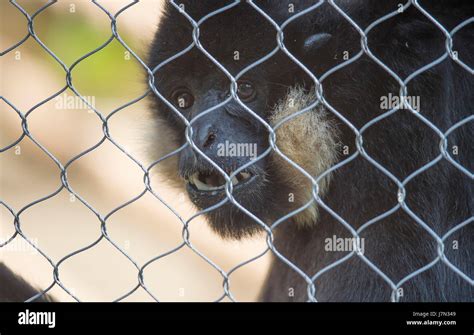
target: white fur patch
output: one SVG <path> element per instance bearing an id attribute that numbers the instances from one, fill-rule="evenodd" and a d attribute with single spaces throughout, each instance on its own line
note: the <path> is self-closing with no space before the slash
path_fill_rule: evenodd
<path id="1" fill-rule="evenodd" d="M 283 123 L 276 131 L 276 144 L 282 153 L 302 168 L 315 179 L 325 171 L 335 164 L 337 159 L 338 135 L 336 126 L 330 121 L 324 108 L 319 106 L 303 113 Z M 289 186 L 294 195 L 295 208 L 300 207 L 312 199 L 312 184 L 310 180 L 276 153 L 273 153 L 272 159 L 283 179 Z M 314 94 L 306 94 L 302 88 L 294 87 L 289 90 L 287 97 L 276 106 L 269 122 L 273 127 L 281 120 L 300 111 L 311 104 L 316 100 Z M 318 217 L 318 211 L 317 204 L 315 203 L 292 218 L 298 222 L 306 225 L 315 223 Z M 327 176 L 319 182 L 319 192 L 320 196 L 324 195 L 329 185 L 329 177 Z"/>

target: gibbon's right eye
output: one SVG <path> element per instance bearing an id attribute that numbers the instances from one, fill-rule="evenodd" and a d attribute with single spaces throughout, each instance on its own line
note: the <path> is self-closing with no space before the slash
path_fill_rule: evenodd
<path id="1" fill-rule="evenodd" d="M 194 102 L 194 97 L 189 89 L 185 88 L 179 88 L 175 90 L 174 90 L 171 95 L 171 99 L 175 104 L 177 106 L 181 109 L 186 109 L 192 106 Z"/>

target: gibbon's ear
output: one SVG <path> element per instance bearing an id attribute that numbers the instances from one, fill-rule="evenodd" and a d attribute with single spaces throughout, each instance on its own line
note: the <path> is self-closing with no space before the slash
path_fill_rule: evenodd
<path id="1" fill-rule="evenodd" d="M 332 36 L 331 34 L 327 33 L 319 33 L 312 35 L 307 38 L 306 39 L 303 45 L 303 49 L 304 53 L 311 53 L 319 49 L 325 45 L 329 42 Z"/>

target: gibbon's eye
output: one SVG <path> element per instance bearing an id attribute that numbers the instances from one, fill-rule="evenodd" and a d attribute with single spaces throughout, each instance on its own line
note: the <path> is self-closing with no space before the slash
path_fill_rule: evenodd
<path id="1" fill-rule="evenodd" d="M 253 85 L 250 81 L 239 81 L 238 84 L 238 95 L 241 100 L 245 102 L 248 102 L 254 99 L 256 95 L 256 91 Z"/>
<path id="2" fill-rule="evenodd" d="M 171 98 L 174 102 L 180 109 L 186 109 L 192 106 L 194 102 L 194 97 L 190 91 L 186 88 L 179 88 L 175 90 L 174 90 L 172 94 L 171 93 Z"/>

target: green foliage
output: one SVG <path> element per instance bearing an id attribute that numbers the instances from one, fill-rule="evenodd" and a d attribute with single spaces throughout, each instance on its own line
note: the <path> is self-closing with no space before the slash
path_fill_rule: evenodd
<path id="1" fill-rule="evenodd" d="M 103 45 L 112 35 L 109 18 L 104 16 L 103 20 L 89 21 L 87 17 L 78 13 L 65 13 L 61 15 L 40 15 L 35 21 L 35 26 L 38 35 L 45 45 L 66 65 L 70 66 L 80 58 Z M 73 85 L 83 94 L 102 96 L 119 95 L 132 87 L 140 84 L 141 67 L 131 55 L 127 55 L 126 50 L 115 38 L 107 46 L 81 61 L 72 71 Z M 127 38 L 127 34 L 120 30 L 121 38 L 135 51 L 134 44 L 131 38 Z M 55 66 L 54 70 L 59 76 L 66 77 L 61 68 Z M 40 57 L 51 57 L 45 53 L 41 53 Z"/>

